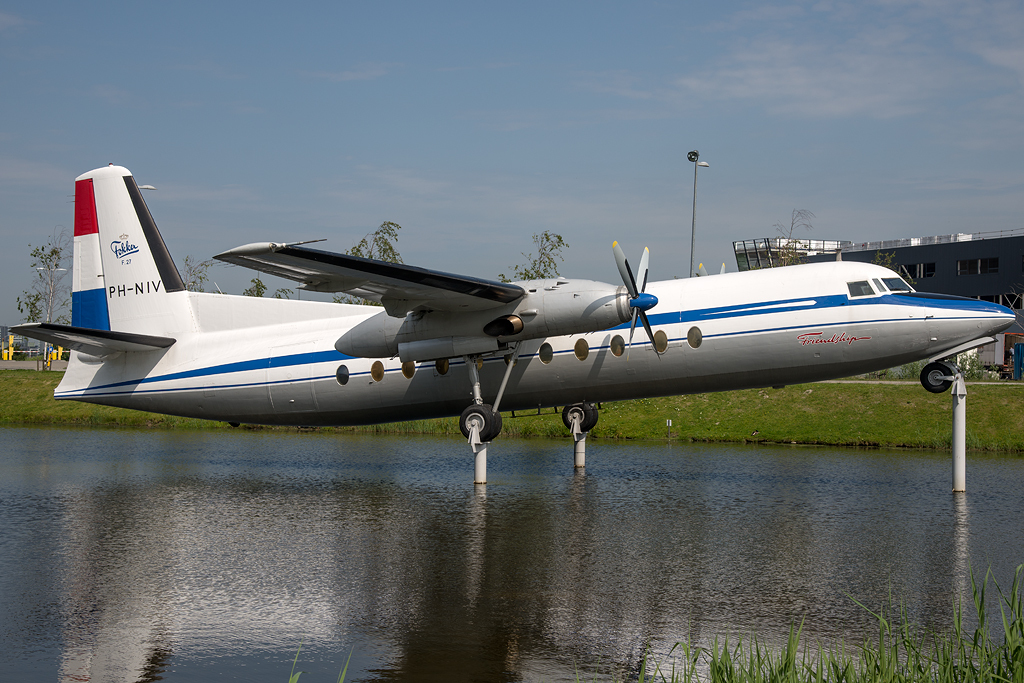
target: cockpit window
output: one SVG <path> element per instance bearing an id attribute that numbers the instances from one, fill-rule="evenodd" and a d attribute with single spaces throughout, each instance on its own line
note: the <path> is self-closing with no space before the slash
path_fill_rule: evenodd
<path id="1" fill-rule="evenodd" d="M 875 278 L 871 280 L 873 281 L 874 287 L 876 291 L 883 294 L 887 291 L 885 287 L 879 279 Z"/>
<path id="2" fill-rule="evenodd" d="M 857 281 L 855 282 L 849 282 L 848 286 L 851 298 L 854 297 L 870 296 L 876 294 L 867 281 Z"/>
<path id="3" fill-rule="evenodd" d="M 897 292 L 903 291 L 910 292 L 914 290 L 901 278 L 883 278 L 883 281 L 890 291 Z"/>

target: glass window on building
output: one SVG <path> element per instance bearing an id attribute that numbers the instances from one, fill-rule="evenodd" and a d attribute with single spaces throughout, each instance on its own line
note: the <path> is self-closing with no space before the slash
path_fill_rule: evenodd
<path id="1" fill-rule="evenodd" d="M 901 266 L 903 273 L 912 279 L 916 280 L 935 276 L 935 263 L 920 263 Z"/>
<path id="2" fill-rule="evenodd" d="M 998 273 L 998 258 L 985 258 L 981 259 L 957 260 L 957 275 L 966 275 L 991 274 Z"/>

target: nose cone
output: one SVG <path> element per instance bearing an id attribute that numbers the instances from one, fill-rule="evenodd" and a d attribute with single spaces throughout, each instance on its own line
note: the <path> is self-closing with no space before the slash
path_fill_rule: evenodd
<path id="1" fill-rule="evenodd" d="M 629 304 L 631 308 L 635 308 L 645 312 L 657 305 L 658 301 L 657 297 L 648 293 L 641 293 L 635 298 L 630 300 Z"/>
<path id="2" fill-rule="evenodd" d="M 1007 307 L 999 305 L 993 305 L 996 310 L 996 314 L 992 321 L 992 329 L 989 335 L 993 335 L 1003 331 L 1012 325 L 1018 319 L 1015 311 Z"/>

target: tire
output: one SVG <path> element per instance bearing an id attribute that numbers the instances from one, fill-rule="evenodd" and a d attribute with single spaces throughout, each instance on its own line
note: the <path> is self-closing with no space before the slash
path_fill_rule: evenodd
<path id="1" fill-rule="evenodd" d="M 465 438 L 469 438 L 472 424 L 476 422 L 479 426 L 479 437 L 482 443 L 489 443 L 500 434 L 502 427 L 502 419 L 500 413 L 494 412 L 488 404 L 475 404 L 466 408 L 461 415 L 459 423 L 460 430 Z"/>
<path id="2" fill-rule="evenodd" d="M 947 376 L 954 376 L 957 371 L 955 367 L 943 362 L 933 362 L 926 365 L 921 372 L 920 379 L 922 386 L 928 391 L 932 393 L 942 393 L 948 390 L 952 384 L 952 380 L 942 379 Z"/>
<path id="3" fill-rule="evenodd" d="M 568 405 L 563 408 L 562 415 L 563 424 L 568 430 L 572 431 L 572 416 L 578 416 L 580 421 L 580 432 L 589 432 L 598 423 L 599 413 L 595 405 L 591 403 L 576 404 Z"/>

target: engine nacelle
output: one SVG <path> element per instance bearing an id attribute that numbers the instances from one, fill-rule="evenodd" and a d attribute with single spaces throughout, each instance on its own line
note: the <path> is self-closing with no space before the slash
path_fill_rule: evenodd
<path id="1" fill-rule="evenodd" d="M 376 358 L 400 356 L 402 361 L 424 361 L 500 351 L 510 342 L 554 336 L 591 332 L 609 328 L 630 320 L 631 314 L 625 288 L 594 281 L 558 279 L 520 282 L 528 294 L 519 300 L 503 306 L 482 311 L 464 312 L 438 311 L 412 311 L 403 320 L 388 316 L 385 311 L 362 322 L 338 339 L 334 347 L 345 355 Z"/>

